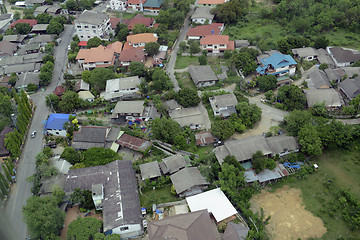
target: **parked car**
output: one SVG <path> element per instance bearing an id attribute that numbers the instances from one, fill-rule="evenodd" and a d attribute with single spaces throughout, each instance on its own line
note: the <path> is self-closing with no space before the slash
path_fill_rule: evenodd
<path id="1" fill-rule="evenodd" d="M 57 146 L 56 142 L 50 142 L 46 144 L 45 143 L 44 148 L 46 147 L 55 148 L 57 147 Z"/>
<path id="2" fill-rule="evenodd" d="M 36 131 L 33 131 L 31 134 L 31 138 L 35 138 L 36 136 Z"/>

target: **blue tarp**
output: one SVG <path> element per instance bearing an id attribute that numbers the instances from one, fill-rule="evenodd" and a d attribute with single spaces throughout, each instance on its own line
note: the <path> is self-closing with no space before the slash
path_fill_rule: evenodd
<path id="1" fill-rule="evenodd" d="M 43 127 L 46 129 L 52 129 L 61 130 L 65 130 L 64 126 L 64 123 L 69 122 L 69 118 L 70 114 L 60 114 L 54 113 L 52 114 L 51 114 L 46 122 L 45 126 Z M 74 116 L 76 115 L 71 115 Z"/>

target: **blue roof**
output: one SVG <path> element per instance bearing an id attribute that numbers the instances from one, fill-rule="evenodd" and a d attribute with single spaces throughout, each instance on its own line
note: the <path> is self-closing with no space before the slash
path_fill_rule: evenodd
<path id="1" fill-rule="evenodd" d="M 50 129 L 65 130 L 64 126 L 64 123 L 69 122 L 69 116 L 72 114 L 60 114 L 55 113 L 51 114 L 46 122 L 45 126 L 43 127 L 46 129 Z M 74 114 L 73 116 L 75 116 Z"/>
<path id="2" fill-rule="evenodd" d="M 143 5 L 143 7 L 149 7 L 160 8 L 164 0 L 147 0 Z"/>
<path id="3" fill-rule="evenodd" d="M 261 74 L 265 74 L 265 69 L 267 69 L 270 64 L 274 69 L 280 68 L 286 66 L 292 65 L 296 65 L 298 63 L 289 55 L 284 55 L 280 53 L 276 52 L 268 58 L 260 59 L 260 61 L 264 67 L 260 66 L 256 69 L 257 72 Z"/>

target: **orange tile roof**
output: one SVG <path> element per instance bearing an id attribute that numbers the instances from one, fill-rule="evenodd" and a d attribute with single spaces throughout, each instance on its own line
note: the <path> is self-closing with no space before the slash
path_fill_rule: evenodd
<path id="1" fill-rule="evenodd" d="M 111 17 L 110 20 L 110 24 L 112 29 L 116 29 L 117 24 L 120 23 L 121 23 L 122 19 L 123 18 Z"/>
<path id="2" fill-rule="evenodd" d="M 123 45 L 122 42 L 116 41 L 118 42 L 115 42 L 111 44 L 107 45 L 108 50 L 109 49 L 111 49 L 116 53 L 120 53 L 122 50 Z"/>
<path id="3" fill-rule="evenodd" d="M 139 4 L 140 4 L 140 0 L 128 0 L 127 3 L 128 4 L 134 4 L 132 5 L 136 4 L 134 5 Z M 144 4 L 146 1 L 147 0 L 142 0 L 142 4 Z"/>
<path id="4" fill-rule="evenodd" d="M 10 27 L 15 27 L 16 24 L 21 23 L 26 23 L 30 25 L 32 27 L 36 25 L 37 25 L 37 20 L 35 19 L 18 19 L 18 20 L 11 24 Z"/>
<path id="5" fill-rule="evenodd" d="M 145 51 L 144 53 L 143 49 L 137 48 L 128 48 L 130 49 L 123 50 L 120 55 L 119 60 L 121 62 L 141 62 L 145 60 Z"/>
<path id="6" fill-rule="evenodd" d="M 229 42 L 229 36 L 227 35 L 208 35 L 206 36 L 200 40 L 200 43 L 201 45 L 206 44 L 228 44 Z"/>
<path id="7" fill-rule="evenodd" d="M 197 36 L 201 37 L 209 35 L 219 35 L 221 30 L 224 26 L 224 24 L 222 23 L 213 23 L 209 25 L 202 25 L 197 27 L 191 28 L 188 31 L 187 36 Z"/>
<path id="8" fill-rule="evenodd" d="M 127 36 L 127 40 L 131 45 L 141 43 L 157 42 L 158 38 L 157 38 L 156 34 L 152 33 L 140 33 L 142 34 L 131 35 Z"/>
<path id="9" fill-rule="evenodd" d="M 97 47 L 89 49 L 80 49 L 80 50 L 76 58 L 77 60 L 82 59 L 84 59 L 84 63 L 88 63 L 105 62 L 113 62 L 114 58 L 114 50 L 105 47 L 101 45 Z"/>
<path id="10" fill-rule="evenodd" d="M 198 3 L 199 4 L 212 4 L 210 5 L 222 4 L 226 2 L 226 0 L 199 0 Z"/>

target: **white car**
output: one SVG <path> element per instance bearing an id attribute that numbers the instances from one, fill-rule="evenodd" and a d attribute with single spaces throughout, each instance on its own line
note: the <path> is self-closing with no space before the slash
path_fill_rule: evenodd
<path id="1" fill-rule="evenodd" d="M 267 101 L 264 99 L 260 99 L 261 102 L 265 103 Z"/>
<path id="2" fill-rule="evenodd" d="M 71 45 L 68 45 L 68 51 L 72 50 L 71 49 Z"/>
<path id="3" fill-rule="evenodd" d="M 31 138 L 35 138 L 36 136 L 36 131 L 33 131 L 31 134 Z"/>

